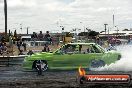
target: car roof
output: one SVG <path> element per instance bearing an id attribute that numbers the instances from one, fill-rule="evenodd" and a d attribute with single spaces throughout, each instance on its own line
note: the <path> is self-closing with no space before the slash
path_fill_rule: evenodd
<path id="1" fill-rule="evenodd" d="M 82 43 L 78 42 L 80 43 L 69 43 L 67 44 L 76 45 L 92 45 L 90 44 L 95 45 L 95 43 Z"/>

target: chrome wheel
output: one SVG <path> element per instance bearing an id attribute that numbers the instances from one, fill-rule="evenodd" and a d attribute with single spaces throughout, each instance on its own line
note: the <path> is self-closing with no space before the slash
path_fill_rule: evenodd
<path id="1" fill-rule="evenodd" d="M 46 60 L 37 60 L 35 61 L 34 61 L 33 65 L 33 69 L 38 70 L 46 71 L 48 69 L 48 65 Z"/>

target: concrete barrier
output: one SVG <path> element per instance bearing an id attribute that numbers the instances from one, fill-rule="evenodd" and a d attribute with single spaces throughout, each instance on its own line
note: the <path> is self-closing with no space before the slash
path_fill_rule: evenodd
<path id="1" fill-rule="evenodd" d="M 18 65 L 22 65 L 22 63 L 24 59 L 27 55 L 20 55 L 18 56 L 0 56 L 0 66 L 5 66 Z"/>

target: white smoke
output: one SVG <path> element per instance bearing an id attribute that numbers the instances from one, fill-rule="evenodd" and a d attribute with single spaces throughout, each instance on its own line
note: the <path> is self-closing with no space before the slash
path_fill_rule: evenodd
<path id="1" fill-rule="evenodd" d="M 120 60 L 115 62 L 116 63 L 111 63 L 110 65 L 106 65 L 103 67 L 97 68 L 93 70 L 100 71 L 132 71 L 132 45 L 120 45 L 122 46 L 117 46 L 117 51 L 121 53 L 122 57 Z"/>

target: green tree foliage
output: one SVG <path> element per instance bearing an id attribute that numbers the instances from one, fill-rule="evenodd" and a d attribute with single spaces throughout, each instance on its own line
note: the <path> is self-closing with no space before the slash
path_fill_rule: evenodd
<path id="1" fill-rule="evenodd" d="M 82 36 L 89 36 L 93 37 L 98 35 L 100 33 L 95 31 L 94 31 L 91 31 L 87 32 L 82 32 L 77 35 Z"/>
<path id="2" fill-rule="evenodd" d="M 73 37 L 72 33 L 68 32 L 66 32 L 66 37 Z"/>
<path id="3" fill-rule="evenodd" d="M 122 31 L 129 31 L 129 29 L 125 29 Z"/>
<path id="4" fill-rule="evenodd" d="M 88 36 L 88 32 L 82 32 L 77 35 L 79 36 Z"/>
<path id="5" fill-rule="evenodd" d="M 93 37 L 99 35 L 99 32 L 94 31 L 90 31 L 89 34 L 89 36 Z"/>

